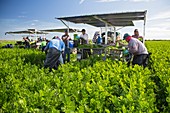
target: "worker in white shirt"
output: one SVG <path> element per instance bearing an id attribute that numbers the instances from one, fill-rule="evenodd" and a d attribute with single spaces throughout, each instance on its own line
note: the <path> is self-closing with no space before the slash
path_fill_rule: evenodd
<path id="1" fill-rule="evenodd" d="M 80 36 L 81 39 L 84 39 L 86 45 L 87 44 L 89 43 L 88 40 L 88 34 L 86 34 L 86 30 L 84 29 L 82 29 L 82 34 Z M 84 42 L 83 43 L 84 45 Z"/>
<path id="2" fill-rule="evenodd" d="M 89 44 L 88 39 L 88 34 L 86 34 L 86 30 L 84 29 L 82 29 L 82 34 L 80 36 L 80 40 L 79 38 L 80 44 L 84 45 L 85 44 Z M 88 54 L 90 57 L 91 53 L 90 49 L 85 49 L 84 51 L 83 49 L 83 54 L 82 58 L 84 59 L 88 57 Z"/>

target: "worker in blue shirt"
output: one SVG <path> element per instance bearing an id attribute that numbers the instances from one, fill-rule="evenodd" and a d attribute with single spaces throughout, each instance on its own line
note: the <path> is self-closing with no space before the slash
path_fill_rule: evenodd
<path id="1" fill-rule="evenodd" d="M 44 67 L 47 68 L 49 67 L 51 71 L 53 69 L 51 68 L 57 69 L 57 65 L 56 65 L 59 59 L 61 54 L 64 50 L 65 49 L 65 45 L 63 41 L 57 36 L 53 38 L 47 45 L 44 50 L 47 51 L 48 51 L 45 62 L 44 63 Z"/>

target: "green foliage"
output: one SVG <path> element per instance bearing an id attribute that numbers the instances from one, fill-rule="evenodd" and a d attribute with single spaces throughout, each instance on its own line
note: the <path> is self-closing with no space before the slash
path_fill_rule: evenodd
<path id="1" fill-rule="evenodd" d="M 78 48 L 102 48 L 103 46 L 95 44 L 86 44 L 82 45 L 79 45 Z"/>
<path id="2" fill-rule="evenodd" d="M 156 84 L 155 88 L 154 88 L 156 96 L 156 101 L 157 107 L 160 111 L 161 112 L 169 112 L 170 110 L 170 100 L 169 102 L 170 94 L 170 81 L 169 83 L 170 77 L 170 41 L 150 41 L 146 42 L 149 51 L 152 52 L 151 59 L 151 65 L 152 78 L 153 80 Z"/>
<path id="3" fill-rule="evenodd" d="M 0 112 L 39 112 L 52 112 L 57 113 L 64 112 L 68 113 L 73 112 L 81 113 L 85 112 L 116 113 L 114 112 L 133 113 L 144 112 L 148 113 L 157 112 L 166 112 L 170 111 L 170 43 L 162 41 L 156 42 L 150 41 L 146 43 L 148 50 L 152 53 L 150 61 L 150 68 L 144 68 L 139 66 L 131 67 L 127 67 L 127 64 L 119 61 L 115 61 L 108 59 L 106 61 L 102 61 L 100 57 L 91 57 L 88 59 L 77 62 L 72 62 L 62 65 L 58 69 L 51 72 L 47 69 L 43 69 L 43 60 L 45 60 L 45 54 L 39 51 L 30 49 L 21 49 L 17 48 L 11 49 L 0 49 L 0 79 L 1 77 L 0 86 Z"/>
<path id="4" fill-rule="evenodd" d="M 10 40 L 12 41 L 4 40 L 0 40 L 0 49 L 3 45 L 4 46 L 7 44 L 11 44 L 15 45 L 16 41 Z"/>

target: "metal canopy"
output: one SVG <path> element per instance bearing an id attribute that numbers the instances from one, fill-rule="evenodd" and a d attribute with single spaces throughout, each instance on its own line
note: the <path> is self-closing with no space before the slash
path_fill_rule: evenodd
<path id="1" fill-rule="evenodd" d="M 48 34 L 48 33 L 41 31 L 39 31 L 35 29 L 27 29 L 29 30 L 22 31 L 18 31 L 10 32 L 6 32 L 5 35 L 8 34 Z"/>
<path id="2" fill-rule="evenodd" d="M 97 27 L 105 27 L 105 31 L 106 35 L 105 40 L 105 44 L 107 44 L 107 31 L 108 27 L 113 27 L 114 29 L 114 44 L 116 41 L 116 27 L 117 27 L 134 26 L 133 21 L 140 20 L 144 20 L 143 37 L 144 38 L 143 41 L 144 44 L 145 34 L 145 28 L 146 18 L 146 14 L 147 10 L 143 11 L 129 12 L 116 13 L 102 14 L 87 15 L 81 16 L 66 17 L 56 18 L 54 19 L 58 19 L 69 28 L 64 22 L 65 21 L 76 23 L 82 23 L 91 25 Z"/>
<path id="3" fill-rule="evenodd" d="M 116 27 L 125 26 L 134 26 L 133 21 L 136 20 L 144 20 L 145 18 L 146 11 L 140 11 L 138 12 L 129 12 L 117 13 L 103 14 L 87 15 L 81 16 L 65 17 L 57 18 L 55 19 L 63 20 L 75 23 L 82 23 L 91 25 L 97 27 L 105 27 L 106 24 L 108 24 L 108 26 L 115 26 L 113 27 L 118 26 Z"/>
<path id="4" fill-rule="evenodd" d="M 68 28 L 61 28 L 59 29 L 53 29 L 41 30 L 39 31 L 48 32 L 62 32 L 62 33 L 66 31 L 67 29 L 68 31 Z M 69 28 L 69 31 L 70 33 L 77 32 L 81 32 L 81 30 L 77 29 L 75 29 Z"/>

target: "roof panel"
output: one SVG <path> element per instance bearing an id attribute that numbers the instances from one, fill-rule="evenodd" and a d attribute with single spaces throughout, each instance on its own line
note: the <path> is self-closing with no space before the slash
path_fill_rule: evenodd
<path id="1" fill-rule="evenodd" d="M 127 16 L 129 17 L 121 16 L 112 16 L 108 15 L 110 16 L 98 16 L 99 18 L 109 20 L 110 19 L 114 19 L 114 20 L 118 19 L 116 20 L 121 19 L 125 19 L 123 20 L 127 19 L 132 21 L 133 20 L 144 20 L 144 16 Z"/>
<path id="2" fill-rule="evenodd" d="M 144 20 L 145 18 L 146 11 L 142 11 L 138 12 L 128 12 L 118 13 L 102 14 L 88 15 L 80 16 L 68 17 L 64 17 L 58 18 L 56 19 L 68 21 L 75 23 L 83 23 L 91 25 L 98 27 L 103 27 L 105 26 L 105 22 L 107 22 L 110 24 L 108 25 L 117 26 L 134 26 L 133 21 L 136 20 Z M 101 19 L 96 19 L 99 18 Z M 98 18 L 95 18 L 96 17 Z M 104 21 L 101 21 L 102 20 Z"/>
<path id="3" fill-rule="evenodd" d="M 40 31 L 51 32 L 66 32 L 64 31 L 68 29 L 66 28 L 59 28 L 57 29 L 52 29 L 42 30 Z M 70 33 L 77 32 L 75 31 L 80 32 L 82 31 L 78 29 L 74 29 L 70 28 L 69 31 Z"/>
<path id="4" fill-rule="evenodd" d="M 108 21 L 111 25 L 116 26 L 134 26 L 133 22 L 131 21 L 121 21 L 120 23 L 113 21 Z M 87 22 L 86 24 L 92 25 L 98 27 L 105 27 L 105 23 L 99 22 Z M 108 26 L 110 26 L 109 24 Z"/>
<path id="5" fill-rule="evenodd" d="M 126 18 L 127 17 L 140 17 L 145 15 L 145 11 L 141 12 L 133 12 L 119 13 L 113 13 L 107 14 L 95 15 L 101 17 L 105 17 L 110 16 L 119 18 L 122 17 Z"/>
<path id="6" fill-rule="evenodd" d="M 68 21 L 75 23 L 83 23 L 89 21 L 95 21 L 97 20 L 92 17 L 85 17 L 81 18 L 70 18 L 65 20 Z"/>
<path id="7" fill-rule="evenodd" d="M 35 31 L 29 29 L 27 30 L 23 31 L 19 31 L 9 32 L 4 33 L 6 34 L 48 34 L 48 33 L 41 31 Z"/>

